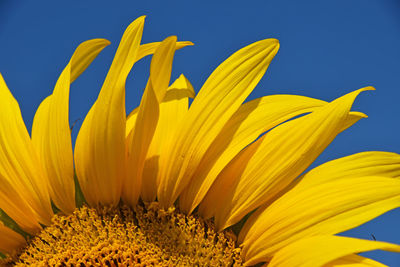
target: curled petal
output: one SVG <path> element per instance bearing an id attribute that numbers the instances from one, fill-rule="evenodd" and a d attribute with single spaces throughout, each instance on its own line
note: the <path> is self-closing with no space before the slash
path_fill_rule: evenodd
<path id="1" fill-rule="evenodd" d="M 46 172 L 49 182 L 49 189 L 50 195 L 56 206 L 66 214 L 72 213 L 75 208 L 75 192 L 74 175 L 73 156 L 70 127 L 69 124 L 69 96 L 70 84 L 82 73 L 109 42 L 103 39 L 94 39 L 85 42 L 79 45 L 68 64 L 60 76 L 56 84 L 53 94 L 48 97 L 42 102 L 37 111 L 34 118 L 32 128 L 32 142 L 36 149 Z"/>
<path id="2" fill-rule="evenodd" d="M 136 59 L 142 35 L 144 21 L 144 17 L 140 17 L 128 26 L 122 38 L 114 59 L 102 88 L 96 101 L 90 110 L 83 123 L 78 135 L 75 146 L 75 164 L 77 177 L 86 200 L 91 206 L 96 206 L 100 204 L 109 205 L 117 205 L 120 199 L 121 193 L 122 181 L 125 175 L 125 133 L 126 129 L 125 94 L 125 81 Z"/>

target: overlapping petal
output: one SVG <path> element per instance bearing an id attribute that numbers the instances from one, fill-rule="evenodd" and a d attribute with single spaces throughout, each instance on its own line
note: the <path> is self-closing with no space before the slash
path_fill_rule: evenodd
<path id="1" fill-rule="evenodd" d="M 283 248 L 275 254 L 268 266 L 271 267 L 290 267 L 294 266 L 303 267 L 313 267 L 332 266 L 333 261 L 337 260 L 336 263 L 341 262 L 339 261 L 346 262 L 361 263 L 372 262 L 374 261 L 367 261 L 365 258 L 352 256 L 354 254 L 378 249 L 396 252 L 400 252 L 400 246 L 384 242 L 373 241 L 337 236 L 323 236 L 315 236 L 310 238 L 302 239 Z M 363 266 L 372 266 L 366 264 Z"/>
<path id="2" fill-rule="evenodd" d="M 139 49 L 136 62 L 137 61 L 138 61 L 144 57 L 146 56 L 154 53 L 156 49 L 161 43 L 162 42 L 152 42 L 154 43 L 142 44 L 139 48 Z M 128 136 L 130 132 L 132 132 L 133 129 L 135 125 L 137 116 L 138 108 L 135 108 L 135 109 L 131 111 L 127 118 L 126 123 L 126 137 Z M 193 43 L 189 41 L 181 41 L 176 43 L 176 45 L 175 49 L 177 50 L 187 46 L 193 45 Z M 130 147 L 130 145 L 127 146 Z"/>
<path id="3" fill-rule="evenodd" d="M 11 183 L 8 179 L 0 175 L 0 208 L 22 228 L 25 232 L 32 234 L 34 234 L 38 232 L 42 229 L 36 217 L 34 212 L 29 204 Z"/>
<path id="4" fill-rule="evenodd" d="M 262 261 L 270 261 L 274 254 L 281 249 L 296 241 L 306 237 L 336 234 L 358 226 L 390 210 L 400 206 L 400 181 L 392 178 L 372 176 L 373 177 L 361 177 L 350 179 L 341 179 L 317 185 L 303 186 L 297 191 L 295 187 L 270 205 L 261 207 L 257 215 L 252 215 L 245 225 L 245 232 L 240 234 L 239 238 L 243 241 L 242 245 L 244 258 L 251 264 Z M 257 216 L 253 220 L 252 216 Z"/>
<path id="5" fill-rule="evenodd" d="M 194 98 L 195 94 L 193 87 L 186 77 L 182 74 L 179 78 L 175 80 L 173 84 L 168 88 L 165 96 L 160 104 L 159 118 L 146 158 L 143 173 L 141 197 L 144 201 L 150 202 L 156 199 L 158 185 L 159 163 L 160 154 L 164 152 L 167 145 L 172 142 L 172 138 L 179 124 L 188 110 L 189 104 L 189 98 Z"/>
<path id="6" fill-rule="evenodd" d="M 51 198 L 57 207 L 65 213 L 72 213 L 75 208 L 75 194 L 74 173 L 72 143 L 69 122 L 69 96 L 70 84 L 82 73 L 109 42 L 104 39 L 93 39 L 85 42 L 78 46 L 70 61 L 63 71 L 58 80 L 52 95 L 48 97 L 42 102 L 37 111 L 34 118 L 32 128 L 32 142 L 44 166 L 49 182 L 49 190 Z"/>
<path id="7" fill-rule="evenodd" d="M 180 209 L 188 213 L 192 212 L 204 197 L 219 173 L 239 152 L 262 134 L 279 124 L 294 117 L 304 113 L 308 113 L 326 104 L 324 101 L 306 97 L 293 95 L 272 95 L 256 99 L 246 103 L 241 106 L 223 128 L 212 144 L 210 146 L 190 180 L 190 182 L 180 196 Z"/>
<path id="8" fill-rule="evenodd" d="M 43 224 L 48 225 L 53 214 L 51 207 L 46 174 L 42 168 L 37 153 L 34 148 L 20 112 L 19 105 L 9 90 L 1 74 L 0 77 L 0 169 L 0 176 L 8 182 L 19 195 L 23 199 L 28 203 L 34 213 L 35 219 Z M 12 199 L 11 192 L 5 192 L 5 198 Z"/>
<path id="9" fill-rule="evenodd" d="M 26 243 L 24 237 L 19 234 L 11 229 L 7 227 L 1 222 L 0 223 L 0 237 L 1 235 L 0 242 L 0 252 L 10 254 L 14 253 L 14 252 L 23 247 Z"/>
<path id="10" fill-rule="evenodd" d="M 237 222 L 252 210 L 274 198 L 283 190 L 314 161 L 344 127 L 348 127 L 349 112 L 354 100 L 359 93 L 372 88 L 364 88 L 348 94 L 303 117 L 290 121 L 278 126 L 269 132 L 261 139 L 251 145 L 259 148 L 252 153 L 242 153 L 235 157 L 230 163 L 220 174 L 201 205 L 199 212 L 207 218 L 215 215 L 217 229 L 223 229 Z M 355 122 L 352 115 L 351 121 Z"/>
<path id="11" fill-rule="evenodd" d="M 274 39 L 267 39 L 252 44 L 242 49 L 235 53 L 224 62 L 212 73 L 203 86 L 190 108 L 179 127 L 172 143 L 161 157 L 160 162 L 160 186 L 158 192 L 158 199 L 164 207 L 171 206 L 188 183 L 194 172 L 197 168 L 202 158 L 209 147 L 227 122 L 240 106 L 256 85 L 263 75 L 272 59 L 278 51 L 279 45 L 278 41 Z"/>
<path id="12" fill-rule="evenodd" d="M 176 37 L 172 36 L 165 39 L 156 50 L 151 61 L 150 74 L 149 80 L 146 87 L 137 113 L 134 129 L 127 137 L 127 144 L 131 145 L 127 149 L 128 154 L 127 161 L 127 173 L 122 192 L 122 197 L 125 202 L 132 206 L 136 205 L 141 191 L 143 170 L 147 154 L 159 119 L 160 105 L 166 93 L 169 83 L 171 73 L 173 57 L 176 49 Z"/>

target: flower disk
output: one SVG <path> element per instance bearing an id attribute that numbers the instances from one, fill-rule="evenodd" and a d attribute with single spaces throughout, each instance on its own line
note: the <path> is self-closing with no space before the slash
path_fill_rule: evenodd
<path id="1" fill-rule="evenodd" d="M 171 208 L 166 211 L 159 209 L 158 203 L 151 203 L 146 207 L 138 205 L 134 212 L 127 206 L 115 208 L 103 208 L 99 211 L 85 206 L 68 216 L 57 216 L 53 217 L 52 225 L 48 227 L 31 241 L 19 257 L 9 264 L 20 266 L 44 266 L 48 265 L 75 266 L 133 266 L 140 263 L 144 266 L 174 266 L 178 265 L 191 266 L 241 266 L 241 260 L 239 255 L 240 249 L 235 248 L 235 243 L 230 236 L 215 232 L 212 224 L 208 224 L 199 218 L 184 215 Z"/>

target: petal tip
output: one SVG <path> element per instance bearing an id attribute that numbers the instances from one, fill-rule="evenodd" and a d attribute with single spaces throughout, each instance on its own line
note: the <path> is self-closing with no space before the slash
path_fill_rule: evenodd
<path id="1" fill-rule="evenodd" d="M 372 86 L 369 86 L 365 87 L 359 90 L 366 91 L 375 91 L 376 89 L 376 88 Z"/>
<path id="2" fill-rule="evenodd" d="M 105 46 L 107 46 L 111 44 L 112 43 L 108 40 L 103 38 L 99 38 L 99 41 Z"/>

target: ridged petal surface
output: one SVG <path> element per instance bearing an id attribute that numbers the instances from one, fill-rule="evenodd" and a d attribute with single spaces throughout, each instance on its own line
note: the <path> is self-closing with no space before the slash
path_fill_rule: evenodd
<path id="1" fill-rule="evenodd" d="M 251 145 L 258 147 L 253 154 L 243 152 L 236 156 L 220 174 L 201 205 L 199 211 L 205 217 L 215 216 L 216 225 L 218 229 L 223 229 L 234 224 L 243 218 L 246 214 L 272 199 L 288 186 L 291 182 L 307 168 L 344 128 L 348 126 L 348 118 L 355 122 L 349 115 L 350 109 L 355 99 L 359 93 L 372 88 L 365 88 L 353 92 L 339 98 L 307 115 L 282 124 L 271 130 L 261 139 Z"/>
<path id="2" fill-rule="evenodd" d="M 0 175 L 0 208 L 21 227 L 24 231 L 31 234 L 35 234 L 41 230 L 42 228 L 37 220 L 34 212 L 28 202 L 23 198 L 12 184 L 5 178 Z"/>
<path id="3" fill-rule="evenodd" d="M 314 186 L 305 186 L 296 191 L 296 187 L 267 207 L 260 207 L 260 213 L 255 220 L 250 219 L 244 226 L 249 228 L 245 236 L 241 236 L 244 258 L 252 264 L 262 261 L 269 261 L 278 251 L 294 242 L 307 237 L 336 234 L 358 226 L 388 211 L 400 206 L 400 181 L 391 178 L 373 176 L 371 177 L 361 177 L 350 179 L 341 179 Z"/>
<path id="4" fill-rule="evenodd" d="M 350 179 L 355 177 L 370 176 L 379 176 L 396 178 L 400 178 L 400 155 L 396 153 L 373 151 L 368 152 L 363 152 L 330 161 L 323 164 L 311 170 L 301 177 L 301 180 L 297 186 L 309 186 L 344 178 Z"/>
<path id="5" fill-rule="evenodd" d="M 331 263 L 336 260 L 357 253 L 380 249 L 396 252 L 400 252 L 400 246 L 384 242 L 373 241 L 337 236 L 317 236 L 300 240 L 289 245 L 277 252 L 268 266 L 271 267 L 291 267 L 295 266 L 300 267 L 320 267 L 328 265 L 329 266 L 333 266 Z M 359 256 L 358 260 L 365 263 L 368 262 Z M 344 261 L 349 261 L 349 258 L 341 260 Z M 363 266 L 372 266 L 366 264 Z M 355 257 L 352 258 L 357 260 Z"/>
<path id="6" fill-rule="evenodd" d="M 218 175 L 222 170 L 238 153 L 262 134 L 279 124 L 285 121 L 301 114 L 310 112 L 321 106 L 326 105 L 325 101 L 310 98 L 301 96 L 283 95 L 271 95 L 250 101 L 242 105 L 234 114 L 226 124 L 210 146 L 190 180 L 190 182 L 180 196 L 180 209 L 188 213 L 192 212 L 204 197 Z"/>
<path id="7" fill-rule="evenodd" d="M 252 44 L 236 52 L 219 66 L 209 77 L 199 92 L 175 134 L 174 142 L 170 144 L 160 160 L 160 186 L 158 192 L 158 199 L 165 208 L 172 205 L 186 186 L 207 150 L 227 122 L 240 106 L 256 85 L 264 74 L 273 58 L 277 52 L 279 47 L 278 41 L 274 39 L 267 39 Z"/>

